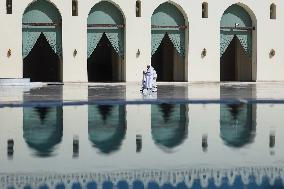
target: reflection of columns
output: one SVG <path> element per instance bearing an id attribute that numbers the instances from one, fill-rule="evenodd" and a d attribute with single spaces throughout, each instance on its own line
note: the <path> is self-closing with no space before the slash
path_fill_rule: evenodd
<path id="1" fill-rule="evenodd" d="M 136 135 L 136 152 L 138 152 L 139 153 L 142 149 L 142 136 L 140 135 Z"/>
<path id="2" fill-rule="evenodd" d="M 147 150 L 142 150 L 142 135 L 143 137 L 143 148 L 147 148 L 147 149 L 153 145 L 152 141 L 151 132 L 151 105 L 127 105 L 126 107 L 127 115 L 126 113 L 127 127 L 126 140 L 124 144 L 129 144 L 133 145 L 133 141 L 137 141 L 136 142 L 133 147 L 129 148 L 130 149 L 136 149 L 136 152 L 143 154 L 143 152 L 147 152 Z M 136 156 L 135 154 L 129 152 L 129 154 L 132 154 Z"/>
<path id="3" fill-rule="evenodd" d="M 204 134 L 202 137 L 202 148 L 203 152 L 206 152 L 207 150 L 208 145 L 207 138 L 208 138 L 207 134 Z"/>
<path id="4" fill-rule="evenodd" d="M 7 153 L 8 159 L 13 159 L 14 149 L 14 140 L 13 139 L 9 139 L 7 142 Z"/>
<path id="5" fill-rule="evenodd" d="M 79 138 L 76 134 L 73 138 L 73 158 L 77 158 L 79 155 Z"/>
<path id="6" fill-rule="evenodd" d="M 21 160 L 25 156 L 26 152 L 26 145 L 23 139 L 23 129 L 22 131 L 23 123 L 23 108 L 18 107 L 20 108 L 0 108 L 1 125 L 0 130 L 1 135 L 2 133 L 0 140 L 0 152 L 4 155 L 1 155 L 1 157 L 6 154 L 7 159 L 3 158 L 1 158 L 1 171 L 4 172 L 9 171 L 9 168 L 8 168 L 10 164 L 5 161 L 12 159 L 15 163 L 18 159 Z M 13 157 L 14 153 L 17 149 L 17 157 Z"/>
<path id="7" fill-rule="evenodd" d="M 85 106 L 64 106 L 63 109 L 63 117 L 64 133 L 61 144 L 61 150 L 62 156 L 68 160 L 70 160 L 70 158 L 76 158 L 76 161 L 81 159 L 82 157 L 80 154 L 86 154 L 86 152 L 85 151 L 89 149 L 90 145 L 88 139 L 88 106 L 83 105 Z M 86 160 L 80 160 L 83 162 Z M 79 156 L 80 155 L 80 159 Z"/>
<path id="8" fill-rule="evenodd" d="M 269 146 L 270 148 L 274 148 L 275 144 L 275 133 L 274 132 L 270 132 L 269 141 Z"/>
<path id="9" fill-rule="evenodd" d="M 270 154 L 271 155 L 275 155 L 275 149 L 274 151 L 275 143 L 275 134 L 272 130 L 270 133 L 269 140 Z"/>

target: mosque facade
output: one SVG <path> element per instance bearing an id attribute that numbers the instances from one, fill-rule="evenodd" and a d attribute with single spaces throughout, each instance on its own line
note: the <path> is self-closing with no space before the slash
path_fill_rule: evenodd
<path id="1" fill-rule="evenodd" d="M 102 0 L 83 1 L 75 0 L 24 0 L 20 1 L 10 0 L 0 1 L 0 20 L 1 24 L 0 37 L 0 78 L 29 78 L 33 81 L 54 82 L 119 82 L 142 81 L 142 72 L 150 63 L 158 73 L 158 81 L 182 81 L 189 82 L 210 81 L 214 82 L 223 81 L 284 81 L 284 12 L 279 11 L 284 7 L 284 2 L 276 0 L 263 1 L 240 0 L 200 1 L 173 0 L 169 1 L 161 0 Z"/>

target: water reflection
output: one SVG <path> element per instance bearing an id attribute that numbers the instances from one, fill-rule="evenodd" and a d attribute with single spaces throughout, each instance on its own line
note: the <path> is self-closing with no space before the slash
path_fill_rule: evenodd
<path id="1" fill-rule="evenodd" d="M 54 150 L 55 145 L 57 145 L 61 141 L 63 133 L 63 114 L 62 107 L 36 107 L 32 108 L 24 108 L 23 111 L 24 118 L 23 121 L 23 136 L 28 146 L 35 150 L 35 155 L 40 156 L 50 156 Z"/>
<path id="2" fill-rule="evenodd" d="M 188 122 L 188 110 L 186 105 L 172 104 L 162 104 L 160 105 L 151 105 L 151 130 L 153 139 L 158 146 L 162 147 L 162 149 L 170 149 L 175 147 L 181 144 L 187 136 Z"/>
<path id="3" fill-rule="evenodd" d="M 97 148 L 103 153 L 108 154 L 115 151 L 119 149 L 124 138 L 126 133 L 126 123 L 125 106 L 119 105 L 88 105 L 88 127 L 89 139 L 93 144 Z"/>
<path id="4" fill-rule="evenodd" d="M 224 141 L 226 145 L 233 147 L 241 147 L 249 143 L 253 142 L 253 141 L 255 137 L 256 123 L 256 106 L 251 104 L 231 104 L 227 105 L 225 104 L 221 104 L 220 107 L 220 135 L 221 137 Z"/>

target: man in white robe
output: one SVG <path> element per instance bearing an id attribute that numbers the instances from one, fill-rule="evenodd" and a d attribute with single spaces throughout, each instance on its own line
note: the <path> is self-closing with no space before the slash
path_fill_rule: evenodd
<path id="1" fill-rule="evenodd" d="M 157 74 L 155 70 L 154 69 L 153 67 L 153 79 L 152 92 L 157 92 L 157 83 L 156 82 L 157 78 Z"/>
<path id="2" fill-rule="evenodd" d="M 145 73 L 146 77 L 146 87 L 148 91 L 149 89 L 152 90 L 153 86 L 153 78 L 154 70 L 152 66 L 148 65 L 147 68 L 146 75 Z"/>
<path id="3" fill-rule="evenodd" d="M 146 73 L 147 72 L 143 71 L 142 85 L 141 93 L 145 88 L 146 90 Z"/>
<path id="4" fill-rule="evenodd" d="M 157 76 L 156 72 L 152 66 L 148 65 L 147 67 L 147 71 L 143 71 L 142 86 L 141 92 L 144 92 L 144 89 L 148 90 L 146 91 L 157 92 L 157 87 L 156 82 Z"/>

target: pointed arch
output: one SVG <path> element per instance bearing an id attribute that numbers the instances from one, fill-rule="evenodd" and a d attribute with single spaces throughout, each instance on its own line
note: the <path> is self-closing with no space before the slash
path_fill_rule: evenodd
<path id="1" fill-rule="evenodd" d="M 184 38 L 185 33 L 184 31 L 186 24 L 185 19 L 183 14 L 174 4 L 167 2 L 166 3 L 160 4 L 155 10 L 152 15 L 151 21 L 152 29 L 152 55 L 155 53 L 159 46 L 166 33 L 168 33 L 177 51 L 182 55 L 184 55 L 184 47 L 185 49 Z"/>
<path id="2" fill-rule="evenodd" d="M 123 81 L 125 78 L 125 66 L 124 61 L 125 47 L 125 29 L 124 31 L 125 23 L 125 18 L 123 13 L 120 8 L 118 8 L 116 4 L 108 1 L 101 1 L 93 6 L 90 11 L 87 20 L 87 41 L 88 71 L 88 75 L 89 81 Z M 107 36 L 107 40 L 111 45 L 111 49 L 109 49 L 107 54 L 104 58 L 101 53 L 96 53 L 94 49 L 101 49 L 96 47 L 100 43 L 103 36 Z M 109 67 L 110 73 L 111 76 L 106 80 L 99 77 L 94 76 L 94 74 L 100 75 L 99 73 L 95 73 L 95 69 L 100 69 L 95 66 L 100 64 L 102 64 L 101 67 Z M 110 57 L 112 57 L 110 61 L 106 61 L 107 63 L 103 64 L 103 60 Z M 101 62 L 98 62 L 94 59 L 101 60 Z M 105 47 L 109 45 L 101 45 Z M 96 58 L 93 56 L 100 56 Z"/>
<path id="3" fill-rule="evenodd" d="M 24 60 L 24 77 L 29 77 L 33 81 L 62 81 L 62 31 L 61 27 L 62 19 L 61 15 L 59 11 L 55 5 L 49 1 L 45 0 L 36 0 L 29 4 L 25 10 L 23 14 L 22 21 L 22 56 Z M 34 48 L 37 43 L 37 48 L 41 47 L 40 41 L 46 41 L 45 47 L 47 52 L 50 47 L 51 51 L 47 54 L 43 54 L 46 53 L 38 49 Z M 41 68 L 42 66 L 35 62 L 43 61 L 47 59 L 46 57 L 51 58 L 46 64 L 47 70 L 42 70 Z M 34 76 L 39 72 L 40 77 Z M 40 51 L 32 53 L 31 52 L 38 50 Z M 48 70 L 53 70 L 52 71 L 48 73 Z M 43 53 L 39 56 L 39 52 Z M 43 39 L 39 40 L 41 36 Z M 56 71 L 53 73 L 55 69 Z"/>
<path id="4" fill-rule="evenodd" d="M 53 4 L 46 0 L 38 0 L 33 2 L 25 9 L 22 20 L 23 26 L 23 56 L 24 58 L 28 55 L 36 41 L 37 37 L 42 33 L 45 35 L 55 53 L 61 54 L 62 50 L 61 37 L 61 24 L 62 20 L 61 15 L 58 9 Z"/>
<path id="5" fill-rule="evenodd" d="M 172 2 L 166 2 L 159 5 L 154 11 L 151 18 L 151 42 L 152 66 L 156 69 L 159 76 L 158 79 L 161 81 L 183 81 L 187 79 L 186 74 L 187 72 L 185 71 L 187 66 L 186 58 L 186 41 L 188 24 L 186 15 L 179 5 L 177 5 Z M 166 54 L 170 57 L 165 57 L 161 54 Z M 165 51 L 169 51 L 169 53 L 162 53 Z M 158 51 L 156 50 L 161 49 Z"/>
<path id="6" fill-rule="evenodd" d="M 226 9 L 223 14 L 220 21 L 220 59 L 221 63 L 220 80 L 223 81 L 252 81 L 256 80 L 256 18 L 252 10 L 245 5 L 240 3 L 236 4 L 233 4 Z M 228 57 L 234 58 L 232 60 L 228 60 L 227 61 Z M 232 73 L 228 72 L 229 66 Z M 231 62 L 230 65 L 224 62 Z"/>
<path id="7" fill-rule="evenodd" d="M 226 9 L 221 19 L 221 27 L 242 27 L 247 28 L 252 27 L 252 21 L 249 14 L 240 6 L 235 4 Z M 235 35 L 238 37 L 242 44 L 247 54 L 250 55 L 251 53 L 251 33 L 249 30 L 248 32 L 244 31 L 245 32 L 237 31 L 232 31 L 222 30 L 221 33 L 221 40 L 223 40 L 227 39 L 227 41 L 222 41 L 221 44 L 221 55 L 225 52 L 230 43 L 234 36 Z"/>

